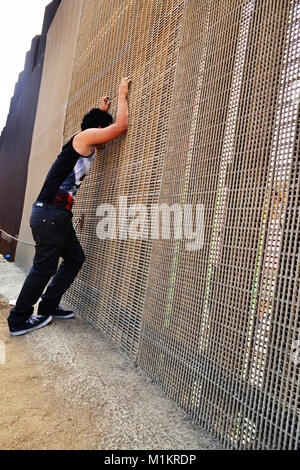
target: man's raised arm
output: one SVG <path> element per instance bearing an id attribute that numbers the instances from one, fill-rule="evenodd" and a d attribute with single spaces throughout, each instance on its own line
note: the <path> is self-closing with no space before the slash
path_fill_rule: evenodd
<path id="1" fill-rule="evenodd" d="M 81 146 L 91 147 L 109 142 L 119 137 L 127 132 L 128 128 L 128 120 L 129 116 L 127 99 L 129 86 L 131 82 L 130 77 L 124 77 L 119 87 L 119 92 L 117 114 L 115 122 L 109 126 L 104 128 L 90 128 L 85 130 L 76 136 L 77 143 Z M 102 99 L 101 108 L 104 110 L 108 110 L 110 105 L 108 96 Z"/>

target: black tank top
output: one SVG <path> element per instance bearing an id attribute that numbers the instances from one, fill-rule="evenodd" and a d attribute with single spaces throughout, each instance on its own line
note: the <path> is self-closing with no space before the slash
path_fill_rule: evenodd
<path id="1" fill-rule="evenodd" d="M 76 134 L 62 147 L 62 151 L 54 162 L 47 175 L 46 179 L 38 197 L 37 200 L 46 203 L 60 206 L 71 211 L 73 205 L 75 196 L 82 182 L 90 168 L 95 154 L 95 151 L 90 157 L 85 157 L 81 155 L 74 149 L 72 143 Z"/>

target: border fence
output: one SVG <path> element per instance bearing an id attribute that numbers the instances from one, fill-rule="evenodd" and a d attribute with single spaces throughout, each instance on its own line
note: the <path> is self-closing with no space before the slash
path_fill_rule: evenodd
<path id="1" fill-rule="evenodd" d="M 104 95 L 111 96 L 112 112 L 116 111 L 118 86 L 121 76 L 131 75 L 133 81 L 129 96 L 130 128 L 126 137 L 110 144 L 107 152 L 98 156 L 77 197 L 74 213 L 81 221 L 76 229 L 86 255 L 86 262 L 64 300 L 108 336 L 135 361 L 142 370 L 188 413 L 193 420 L 217 437 L 229 449 L 296 449 L 299 445 L 300 424 L 299 387 L 300 381 L 299 248 L 299 168 L 300 2 L 292 0 L 102 0 L 84 0 L 64 131 L 65 141 L 78 131 L 82 116 Z M 97 239 L 97 206 L 106 203 L 116 206 L 120 197 L 126 195 L 129 204 L 143 204 L 150 208 L 152 204 L 202 204 L 204 208 L 204 236 L 202 249 L 187 252 L 183 239 Z"/>

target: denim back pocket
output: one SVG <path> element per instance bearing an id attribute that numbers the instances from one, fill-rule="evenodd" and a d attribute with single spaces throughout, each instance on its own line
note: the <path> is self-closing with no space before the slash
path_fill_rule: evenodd
<path id="1" fill-rule="evenodd" d="M 32 210 L 29 222 L 31 228 L 41 227 L 44 226 L 46 217 L 46 209 L 44 208 L 38 207 L 34 207 Z"/>
<path id="2" fill-rule="evenodd" d="M 38 211 L 32 211 L 32 214 L 30 218 L 30 225 L 34 239 L 35 239 L 36 243 L 48 243 L 46 244 L 64 243 L 70 228 L 70 219 L 68 215 L 63 211 L 50 209 L 46 209 L 38 210 L 41 209 L 37 207 Z"/>

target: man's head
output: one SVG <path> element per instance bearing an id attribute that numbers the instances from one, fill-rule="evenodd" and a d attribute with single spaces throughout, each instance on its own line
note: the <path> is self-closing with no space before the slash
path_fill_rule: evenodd
<path id="1" fill-rule="evenodd" d="M 81 125 L 82 132 L 83 131 L 90 128 L 99 128 L 99 127 L 103 128 L 108 126 L 112 124 L 113 123 L 113 119 L 111 115 L 106 111 L 104 111 L 99 108 L 93 108 L 84 116 Z"/>
<path id="2" fill-rule="evenodd" d="M 81 125 L 82 132 L 83 131 L 90 128 L 99 128 L 99 127 L 103 128 L 108 126 L 112 124 L 113 120 L 112 116 L 108 112 L 103 110 L 99 108 L 93 108 L 84 116 Z M 98 150 L 103 149 L 105 148 L 105 144 L 100 144 L 95 146 Z"/>

